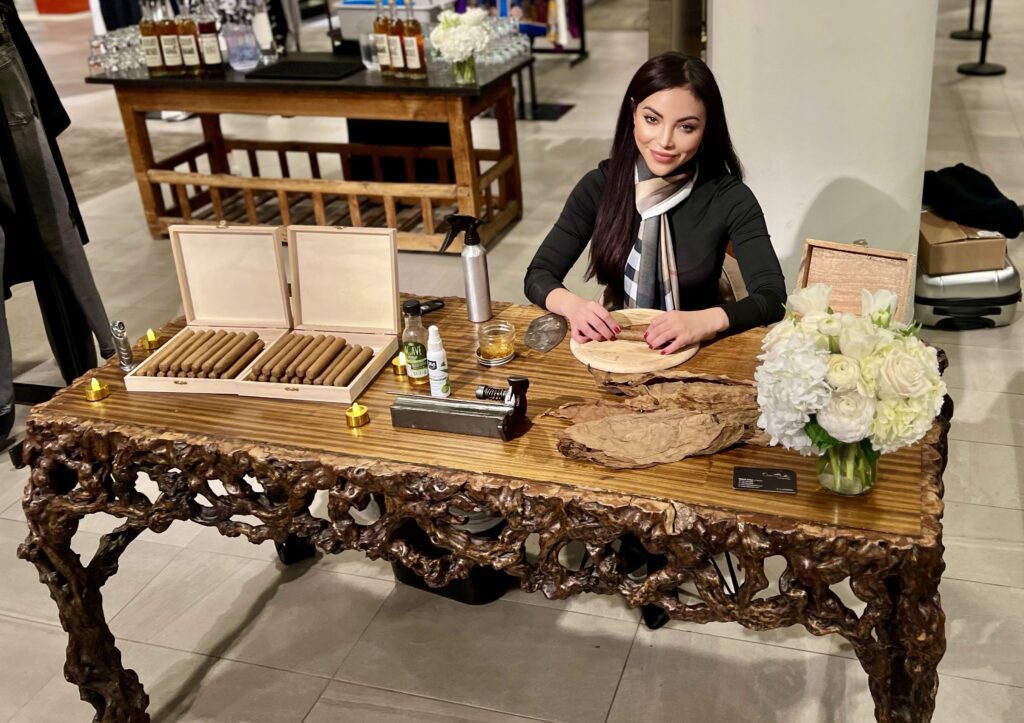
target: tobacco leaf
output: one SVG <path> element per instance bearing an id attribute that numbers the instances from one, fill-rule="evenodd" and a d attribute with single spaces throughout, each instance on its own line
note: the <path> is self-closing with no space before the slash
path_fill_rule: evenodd
<path id="1" fill-rule="evenodd" d="M 681 409 L 663 409 L 643 414 L 622 414 L 574 424 L 558 434 L 557 443 L 560 452 L 569 458 L 586 459 L 614 468 L 642 468 L 681 460 L 691 456 L 712 454 L 740 442 L 747 434 L 747 426 L 735 418 Z"/>

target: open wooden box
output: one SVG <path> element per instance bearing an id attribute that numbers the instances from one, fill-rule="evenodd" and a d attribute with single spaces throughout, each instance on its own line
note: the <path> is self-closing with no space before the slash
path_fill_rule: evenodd
<path id="1" fill-rule="evenodd" d="M 803 288 L 816 283 L 824 283 L 831 286 L 830 306 L 834 311 L 859 314 L 861 310 L 861 290 L 866 289 L 871 292 L 887 289 L 895 293 L 898 300 L 894 319 L 906 323 L 912 319 L 914 308 L 915 258 L 912 254 L 872 248 L 865 245 L 838 243 L 807 239 L 804 246 L 796 287 Z"/>
<path id="2" fill-rule="evenodd" d="M 396 239 L 394 230 L 371 228 L 339 228 L 312 226 L 289 226 L 287 232 L 293 326 L 297 335 L 343 336 L 347 344 L 373 348 L 373 355 L 349 383 L 343 387 L 261 381 L 254 380 L 253 369 L 260 369 L 272 351 L 269 346 L 238 378 L 236 388 L 239 395 L 344 403 L 353 402 L 397 352 L 400 329 Z"/>
<path id="3" fill-rule="evenodd" d="M 245 369 L 233 378 L 218 379 L 151 376 L 168 354 L 173 354 L 176 339 L 189 331 L 223 330 L 229 332 L 255 332 L 267 349 L 292 326 L 281 249 L 282 233 L 279 227 L 253 226 L 231 227 L 176 225 L 169 228 L 170 239 L 187 325 L 181 332 L 153 353 L 124 378 L 128 391 L 237 394 L 237 379 L 245 373 Z"/>

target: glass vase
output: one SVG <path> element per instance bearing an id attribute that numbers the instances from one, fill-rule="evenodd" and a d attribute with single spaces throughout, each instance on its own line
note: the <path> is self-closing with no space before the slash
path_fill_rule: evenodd
<path id="1" fill-rule="evenodd" d="M 876 480 L 879 455 L 872 450 L 868 440 L 857 443 L 840 443 L 827 450 L 818 460 L 818 480 L 822 487 L 836 494 L 852 496 L 864 494 L 872 489 Z"/>
<path id="2" fill-rule="evenodd" d="M 471 56 L 466 59 L 461 61 L 454 61 L 452 64 L 455 83 L 461 85 L 475 85 L 477 82 L 476 61 L 475 56 Z"/>

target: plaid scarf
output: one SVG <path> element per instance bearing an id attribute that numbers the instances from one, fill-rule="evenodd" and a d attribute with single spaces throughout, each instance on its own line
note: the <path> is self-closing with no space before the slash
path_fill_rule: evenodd
<path id="1" fill-rule="evenodd" d="M 635 204 L 642 218 L 639 231 L 626 262 L 624 276 L 624 299 L 626 308 L 648 308 L 666 310 L 677 310 L 680 304 L 678 280 L 672 236 L 667 213 L 689 196 L 693 188 L 697 174 L 696 170 L 665 177 L 653 176 L 641 157 L 636 166 Z"/>

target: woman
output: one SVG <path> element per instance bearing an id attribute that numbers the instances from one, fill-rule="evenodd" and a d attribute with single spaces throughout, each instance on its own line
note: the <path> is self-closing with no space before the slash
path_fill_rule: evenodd
<path id="1" fill-rule="evenodd" d="M 569 320 L 574 340 L 581 342 L 611 340 L 621 331 L 604 305 L 575 295 L 564 287 L 563 280 L 590 241 L 591 249 L 587 278 L 595 277 L 606 287 L 605 302 L 613 308 L 653 308 L 665 311 L 653 319 L 645 336 L 649 346 L 666 354 L 726 331 L 736 332 L 781 319 L 785 297 L 785 282 L 759 206 L 751 191 L 742 182 L 742 170 L 730 140 L 720 91 L 708 67 L 698 59 L 671 51 L 648 60 L 635 74 L 623 98 L 610 157 L 584 176 L 573 190 L 558 221 L 538 249 L 525 277 L 525 293 L 531 301 Z M 748 298 L 720 305 L 718 287 L 727 246 L 731 243 L 749 294 Z"/>

